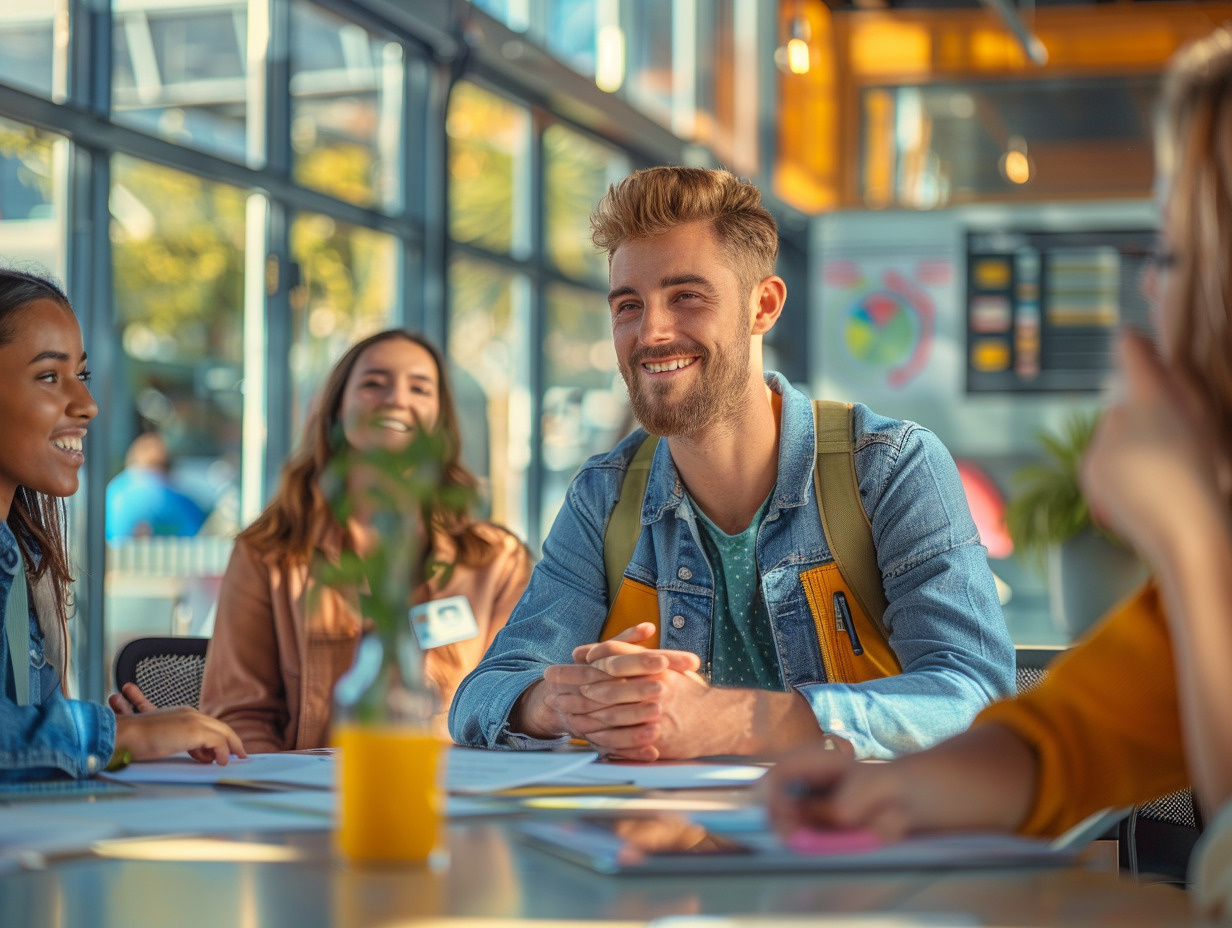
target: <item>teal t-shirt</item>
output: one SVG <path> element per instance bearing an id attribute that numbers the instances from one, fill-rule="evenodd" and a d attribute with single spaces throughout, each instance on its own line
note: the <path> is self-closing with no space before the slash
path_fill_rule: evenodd
<path id="1" fill-rule="evenodd" d="M 710 682 L 716 686 L 751 688 L 781 691 L 785 689 L 777 652 L 760 588 L 755 549 L 757 533 L 768 506 L 767 498 L 744 532 L 729 536 L 697 509 L 701 540 L 714 575 L 714 600 Z"/>

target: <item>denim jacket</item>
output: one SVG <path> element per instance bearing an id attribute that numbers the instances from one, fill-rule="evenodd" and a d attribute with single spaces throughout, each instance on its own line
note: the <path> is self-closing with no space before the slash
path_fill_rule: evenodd
<path id="1" fill-rule="evenodd" d="M 44 638 L 31 597 L 29 615 L 29 653 L 24 658 L 29 660 L 29 705 L 18 705 L 7 634 L 2 633 L 4 609 L 18 564 L 17 543 L 7 522 L 0 520 L 0 781 L 38 779 L 66 775 L 80 779 L 95 774 L 108 762 L 114 749 L 115 717 L 110 709 L 98 704 L 65 698 L 61 688 L 59 671 L 45 658 Z"/>
<path id="2" fill-rule="evenodd" d="M 811 401 L 772 371 L 766 383 L 783 396 L 777 481 L 755 544 L 760 584 L 786 684 L 807 698 L 821 728 L 850 739 L 859 757 L 885 758 L 926 747 L 967 728 L 980 708 L 1013 692 L 1014 654 L 993 581 L 953 460 L 938 439 L 918 424 L 881 417 L 859 404 L 854 408 L 855 464 L 860 493 L 872 526 L 888 607 L 883 618 L 903 674 L 854 684 L 827 682 L 814 622 L 799 575 L 831 560 L 813 490 L 815 447 Z M 459 686 L 450 712 L 450 732 L 460 744 L 489 747 L 538 747 L 546 744 L 508 730 L 508 717 L 520 693 L 540 678 L 548 664 L 570 663 L 573 647 L 597 640 L 606 617 L 608 596 L 603 557 L 604 532 L 628 466 L 644 434 L 639 430 L 609 453 L 589 459 L 572 482 L 524 596 L 480 664 Z M 624 576 L 657 589 L 661 648 L 693 651 L 707 668 L 712 634 L 713 582 L 698 534 L 696 513 L 663 441 L 655 453 L 643 501 L 642 532 Z"/>

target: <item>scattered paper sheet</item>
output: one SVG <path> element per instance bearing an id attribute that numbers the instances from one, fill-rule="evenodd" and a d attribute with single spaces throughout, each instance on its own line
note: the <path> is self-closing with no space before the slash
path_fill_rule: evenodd
<path id="1" fill-rule="evenodd" d="M 554 780 L 550 782 L 632 784 L 645 789 L 684 789 L 714 787 L 736 787 L 749 785 L 758 780 L 767 772 L 767 767 L 758 765 L 657 762 L 653 763 L 636 763 L 599 761 L 571 773 L 566 780 Z"/>
<path id="2" fill-rule="evenodd" d="M 125 783 L 200 784 L 211 785 L 226 780 L 276 781 L 300 787 L 333 788 L 334 756 L 321 754 L 278 753 L 274 754 L 254 754 L 245 759 L 233 757 L 225 767 L 212 763 L 200 763 L 185 755 L 179 755 L 156 761 L 136 762 L 117 772 L 106 774 L 108 778 Z"/>
<path id="3" fill-rule="evenodd" d="M 466 794 L 490 793 L 540 783 L 559 783 L 565 778 L 593 765 L 599 755 L 593 751 L 495 751 L 454 746 L 448 754 L 447 787 L 451 793 Z"/>
<path id="4" fill-rule="evenodd" d="M 246 759 L 233 758 L 225 767 L 214 764 L 201 764 L 184 755 L 157 761 L 136 763 L 108 776 L 122 783 L 205 784 L 268 784 L 293 789 L 334 789 L 338 752 L 325 753 L 297 753 L 255 754 Z M 592 751 L 548 752 L 489 751 L 454 746 L 450 748 L 447 757 L 447 786 L 450 792 L 462 794 L 479 794 L 499 791 L 542 782 L 554 782 L 594 762 L 598 755 Z"/>

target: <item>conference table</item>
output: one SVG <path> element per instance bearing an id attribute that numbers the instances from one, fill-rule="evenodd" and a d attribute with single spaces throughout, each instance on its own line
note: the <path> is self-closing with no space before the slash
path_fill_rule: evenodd
<path id="1" fill-rule="evenodd" d="M 0 925 L 4 928 L 120 928 L 224 926 L 281 928 L 411 926 L 422 928 L 560 928 L 571 923 L 606 928 L 633 928 L 673 916 L 729 916 L 736 921 L 713 921 L 713 926 L 860 925 L 869 928 L 920 926 L 1175 926 L 1196 925 L 1185 893 L 1171 886 L 1137 884 L 1114 873 L 1092 853 L 1085 862 L 1063 867 L 834 874 L 768 873 L 708 873 L 688 875 L 602 875 L 529 845 L 516 831 L 517 816 L 474 816 L 452 821 L 448 829 L 449 864 L 439 869 L 353 867 L 335 860 L 328 823 L 309 830 L 236 833 L 130 838 L 70 856 L 39 861 L 0 877 Z"/>

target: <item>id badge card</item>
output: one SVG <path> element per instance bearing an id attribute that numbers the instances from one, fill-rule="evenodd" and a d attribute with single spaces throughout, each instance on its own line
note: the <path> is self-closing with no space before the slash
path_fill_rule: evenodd
<path id="1" fill-rule="evenodd" d="M 426 650 L 470 639 L 479 635 L 478 625 L 466 596 L 459 595 L 431 601 L 414 606 L 409 611 L 410 625 L 415 634 L 421 649 Z"/>

